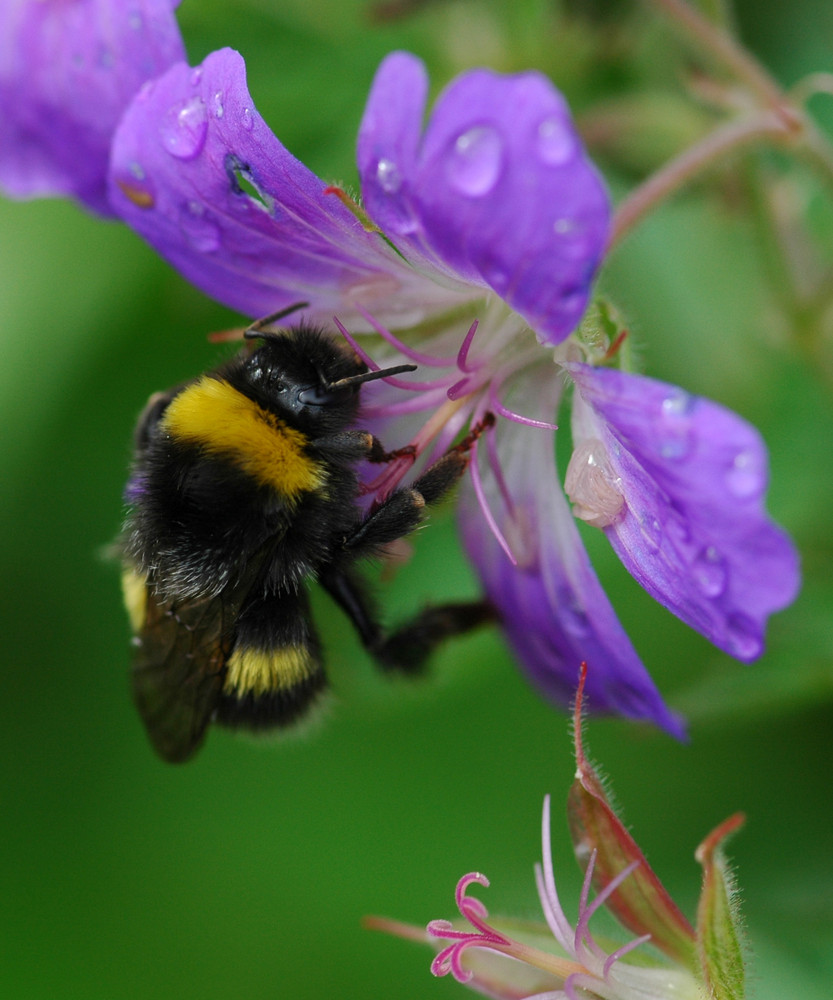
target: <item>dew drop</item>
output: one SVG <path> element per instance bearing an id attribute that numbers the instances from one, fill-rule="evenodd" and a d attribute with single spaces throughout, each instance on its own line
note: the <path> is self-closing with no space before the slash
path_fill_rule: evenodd
<path id="1" fill-rule="evenodd" d="M 739 452 L 734 458 L 726 473 L 725 480 L 727 488 L 732 495 L 739 499 L 750 499 L 761 495 L 766 485 L 766 477 L 761 458 L 758 453 L 747 449 Z"/>
<path id="2" fill-rule="evenodd" d="M 206 216 L 204 209 L 200 202 L 190 201 L 180 210 L 179 219 L 180 226 L 187 240 L 195 250 L 205 253 L 213 252 L 220 247 L 220 229 L 216 223 Z"/>
<path id="3" fill-rule="evenodd" d="M 666 516 L 665 528 L 666 532 L 674 547 L 686 561 L 691 560 L 694 549 L 693 539 L 689 525 L 685 517 L 673 511 Z"/>
<path id="4" fill-rule="evenodd" d="M 223 95 L 221 91 L 214 92 L 212 99 L 212 109 L 215 118 L 220 119 L 224 116 L 224 112 Z"/>
<path id="5" fill-rule="evenodd" d="M 164 148 L 173 156 L 179 159 L 190 160 L 197 156 L 203 149 L 207 133 L 207 112 L 203 101 L 198 97 L 193 97 L 168 110 L 160 125 L 160 134 Z"/>
<path id="6" fill-rule="evenodd" d="M 573 512 L 576 517 L 595 527 L 606 528 L 617 520 L 625 504 L 624 495 L 620 492 L 621 480 L 612 468 L 607 451 L 600 439 L 590 438 L 578 445 L 571 456 L 565 476 L 564 488 L 573 506 Z"/>
<path id="7" fill-rule="evenodd" d="M 500 263 L 485 263 L 482 267 L 483 276 L 492 289 L 500 295 L 504 295 L 509 287 L 510 277 L 504 266 Z"/>
<path id="8" fill-rule="evenodd" d="M 656 448 L 662 458 L 674 461 L 682 461 L 690 456 L 694 448 L 695 436 L 691 418 L 691 413 L 695 404 L 695 398 L 682 390 L 677 390 L 664 398 L 660 407 L 660 417 L 657 428 Z"/>
<path id="9" fill-rule="evenodd" d="M 198 86 L 201 81 L 203 73 L 203 69 L 200 65 L 192 70 L 190 78 L 190 83 L 192 87 Z"/>
<path id="10" fill-rule="evenodd" d="M 536 151 L 541 161 L 550 166 L 560 166 L 572 159 L 578 147 L 573 131 L 567 123 L 558 117 L 552 117 L 543 121 L 538 127 L 536 139 Z"/>
<path id="11" fill-rule="evenodd" d="M 503 141 L 497 130 L 491 126 L 481 125 L 470 128 L 457 137 L 448 151 L 446 161 L 447 176 L 452 186 L 461 193 L 470 197 L 481 197 L 493 190 L 500 176 L 503 165 Z"/>
<path id="12" fill-rule="evenodd" d="M 694 401 L 694 396 L 681 389 L 677 389 L 664 398 L 661 404 L 662 415 L 667 418 L 671 418 L 689 415 L 693 407 Z"/>
<path id="13" fill-rule="evenodd" d="M 643 516 L 639 518 L 639 526 L 647 551 L 653 554 L 659 551 L 661 546 L 663 531 L 662 526 L 658 520 L 654 517 Z"/>
<path id="14" fill-rule="evenodd" d="M 713 546 L 707 546 L 700 551 L 692 563 L 691 570 L 696 585 L 705 596 L 711 598 L 719 597 L 725 590 L 728 582 L 728 568 L 725 560 Z"/>
<path id="15" fill-rule="evenodd" d="M 394 194 L 399 191 L 402 185 L 402 178 L 399 170 L 395 162 L 386 158 L 382 158 L 378 162 L 376 170 L 376 177 L 379 185 L 386 194 Z"/>
<path id="16" fill-rule="evenodd" d="M 750 660 L 760 655 L 763 649 L 763 641 L 761 637 L 760 630 L 753 621 L 743 614 L 735 614 L 728 619 L 726 624 L 728 644 L 731 654 L 743 660 Z"/>
<path id="17" fill-rule="evenodd" d="M 252 109 L 248 107 L 243 107 L 240 118 L 242 127 L 247 131 L 252 131 L 254 123 L 254 118 Z"/>

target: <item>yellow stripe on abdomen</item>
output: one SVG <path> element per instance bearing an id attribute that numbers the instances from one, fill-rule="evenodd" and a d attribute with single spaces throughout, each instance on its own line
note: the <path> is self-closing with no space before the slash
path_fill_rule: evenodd
<path id="1" fill-rule="evenodd" d="M 234 651 L 228 661 L 226 678 L 224 684 L 224 693 L 240 698 L 250 694 L 256 697 L 279 691 L 286 691 L 302 684 L 313 676 L 319 667 L 306 646 L 290 645 L 268 650 L 248 648 Z"/>
<path id="2" fill-rule="evenodd" d="M 261 483 L 269 486 L 290 499 L 297 499 L 301 493 L 313 491 L 321 487 L 325 479 L 323 467 L 304 452 L 306 438 L 303 433 L 290 427 L 226 382 L 205 375 L 176 396 L 169 405 L 161 421 L 161 427 L 175 438 L 201 447 L 211 453 L 225 457 Z"/>

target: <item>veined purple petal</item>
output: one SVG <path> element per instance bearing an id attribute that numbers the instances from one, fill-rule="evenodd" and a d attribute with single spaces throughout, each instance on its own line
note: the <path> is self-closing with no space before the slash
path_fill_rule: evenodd
<path id="1" fill-rule="evenodd" d="M 680 721 L 668 710 L 618 620 L 592 568 L 561 489 L 556 471 L 553 432 L 502 422 L 498 444 L 505 481 L 511 484 L 514 516 L 509 518 L 493 475 L 485 469 L 483 477 L 489 503 L 503 533 L 515 550 L 519 565 L 514 567 L 489 529 L 467 482 L 461 494 L 460 528 L 465 548 L 481 579 L 487 595 L 499 611 L 509 643 L 533 682 L 549 697 L 566 706 L 574 696 L 581 662 L 588 662 L 587 697 L 592 711 L 617 713 L 630 718 L 653 722 L 679 738 L 684 734 Z M 545 419 L 555 411 L 554 395 L 561 390 L 554 373 L 547 371 L 532 384 L 524 383 L 528 399 L 536 399 L 541 408 L 535 415 Z"/>
<path id="2" fill-rule="evenodd" d="M 331 315 L 353 297 L 373 305 L 374 296 L 399 301 L 400 284 L 408 282 L 410 272 L 377 234 L 368 232 L 336 196 L 325 193 L 325 184 L 284 148 L 257 112 L 246 87 L 244 60 L 236 51 L 225 49 L 210 54 L 199 68 L 178 65 L 145 87 L 127 111 L 115 136 L 111 165 L 111 199 L 119 214 L 191 282 L 218 300 L 248 315 L 259 316 L 298 301 L 309 301 L 314 309 Z"/>
<path id="3" fill-rule="evenodd" d="M 418 148 L 426 85 L 422 63 L 406 53 L 394 53 L 383 62 L 375 79 L 359 134 L 358 157 L 362 188 L 370 214 L 383 229 L 389 229 L 405 254 L 422 259 L 432 258 L 435 265 L 448 274 L 495 291 L 529 322 L 543 343 L 558 343 L 572 331 L 585 309 L 591 283 L 606 243 L 610 211 L 608 196 L 576 133 L 565 101 L 544 76 L 533 72 L 506 77 L 484 69 L 471 70 L 454 80 L 436 102 Z"/>
<path id="4" fill-rule="evenodd" d="M 106 178 L 110 143 L 120 116 L 143 82 L 184 58 L 184 49 L 174 14 L 175 0 L 4 0 L 0 24 L 0 185 L 14 198 L 70 194 L 100 214 L 113 214 L 108 204 Z"/>
<path id="5" fill-rule="evenodd" d="M 363 203 L 367 211 L 380 227 L 393 238 L 412 235 L 419 225 L 410 210 L 410 185 L 415 174 L 428 88 L 428 78 L 423 62 L 407 53 L 394 53 L 383 61 L 377 72 L 364 112 L 357 143 L 357 163 L 362 182 Z"/>
<path id="6" fill-rule="evenodd" d="M 619 481 L 625 501 L 621 514 L 605 531 L 627 569 L 651 595 L 725 651 L 744 661 L 761 655 L 766 617 L 794 599 L 799 585 L 798 558 L 789 537 L 767 517 L 763 502 L 768 480 L 768 461 L 764 444 L 755 429 L 732 412 L 712 402 L 656 380 L 611 369 L 572 364 L 567 366 L 578 387 L 574 404 L 574 438 L 600 440 Z"/>

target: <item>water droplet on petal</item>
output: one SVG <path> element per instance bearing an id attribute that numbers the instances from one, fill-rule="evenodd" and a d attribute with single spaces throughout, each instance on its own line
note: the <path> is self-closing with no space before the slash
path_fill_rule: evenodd
<path id="1" fill-rule="evenodd" d="M 180 210 L 179 219 L 180 226 L 187 240 L 196 251 L 207 253 L 212 252 L 218 249 L 220 245 L 220 230 L 217 224 L 205 214 L 205 210 L 201 203 L 194 201 L 190 201 Z"/>
<path id="2" fill-rule="evenodd" d="M 624 497 L 620 490 L 621 482 L 611 465 L 607 451 L 600 439 L 590 438 L 578 445 L 571 456 L 565 476 L 564 488 L 573 506 L 573 515 L 595 527 L 606 528 L 617 521 L 625 503 Z"/>
<path id="3" fill-rule="evenodd" d="M 691 561 L 694 554 L 694 545 L 690 528 L 687 519 L 681 514 L 671 510 L 665 520 L 665 530 L 675 549 L 687 561 Z"/>
<path id="4" fill-rule="evenodd" d="M 214 92 L 212 99 L 212 110 L 215 118 L 220 119 L 224 116 L 224 112 L 223 95 L 221 91 Z"/>
<path id="5" fill-rule="evenodd" d="M 200 82 L 202 78 L 203 73 L 203 69 L 200 65 L 192 70 L 190 77 L 190 82 L 192 87 L 196 87 Z"/>
<path id="6" fill-rule="evenodd" d="M 489 263 L 485 263 L 482 267 L 483 277 L 493 290 L 500 295 L 506 294 L 509 284 L 509 274 L 501 264 Z"/>
<path id="7" fill-rule="evenodd" d="M 248 107 L 243 107 L 240 118 L 242 127 L 247 131 L 253 130 L 254 120 L 252 109 Z"/>
<path id="8" fill-rule="evenodd" d="M 728 580 L 728 569 L 726 561 L 713 546 L 707 546 L 699 552 L 692 563 L 691 570 L 695 583 L 700 590 L 706 597 L 715 598 L 721 595 L 725 591 Z"/>
<path id="9" fill-rule="evenodd" d="M 742 450 L 734 458 L 726 473 L 725 479 L 727 488 L 732 495 L 739 499 L 751 499 L 762 494 L 766 484 L 766 476 L 762 458 L 757 452 L 750 450 Z"/>
<path id="10" fill-rule="evenodd" d="M 481 125 L 470 128 L 457 137 L 451 146 L 446 159 L 446 167 L 449 183 L 461 193 L 471 197 L 482 197 L 489 193 L 496 185 L 503 167 L 503 141 L 498 131 L 492 126 Z"/>
<path id="11" fill-rule="evenodd" d="M 763 649 L 763 641 L 758 626 L 747 616 L 740 614 L 735 614 L 727 620 L 727 638 L 731 654 L 743 660 L 749 660 L 759 656 Z"/>
<path id="12" fill-rule="evenodd" d="M 658 552 L 661 546 L 663 534 L 662 524 L 654 517 L 648 516 L 643 516 L 639 518 L 639 527 L 647 550 L 652 554 Z"/>
<path id="13" fill-rule="evenodd" d="M 207 111 L 202 100 L 195 96 L 169 109 L 161 122 L 160 131 L 163 146 L 172 156 L 185 160 L 193 159 L 203 150 L 207 133 Z"/>
<path id="14" fill-rule="evenodd" d="M 663 399 L 660 409 L 660 417 L 657 427 L 656 447 L 661 457 L 675 461 L 681 461 L 689 457 L 694 448 L 695 438 L 691 415 L 696 399 L 688 393 L 680 389 L 673 392 Z"/>
<path id="15" fill-rule="evenodd" d="M 402 178 L 399 170 L 395 162 L 386 158 L 382 158 L 378 162 L 376 170 L 376 177 L 379 185 L 386 194 L 394 194 L 399 191 L 402 185 Z"/>
<path id="16" fill-rule="evenodd" d="M 691 394 L 682 389 L 676 389 L 664 398 L 661 404 L 662 413 L 664 417 L 669 418 L 688 415 L 693 408 L 694 398 Z"/>
<path id="17" fill-rule="evenodd" d="M 550 166 L 560 166 L 572 159 L 578 147 L 574 133 L 568 123 L 558 117 L 552 117 L 542 121 L 538 128 L 536 139 L 536 151 L 541 161 Z"/>

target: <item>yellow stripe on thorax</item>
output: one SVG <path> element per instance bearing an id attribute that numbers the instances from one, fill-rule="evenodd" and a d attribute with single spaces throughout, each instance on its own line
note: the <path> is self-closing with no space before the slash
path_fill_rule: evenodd
<path id="1" fill-rule="evenodd" d="M 323 468 L 304 452 L 305 434 L 290 427 L 226 382 L 205 375 L 176 396 L 169 405 L 161 422 L 163 429 L 176 438 L 202 447 L 208 451 L 228 458 L 249 475 L 293 500 L 304 492 L 315 490 L 324 484 Z"/>
<path id="2" fill-rule="evenodd" d="M 250 693 L 256 697 L 276 691 L 286 691 L 306 681 L 315 673 L 316 665 L 307 648 L 303 646 L 291 645 L 270 650 L 244 649 L 234 651 L 229 659 L 224 687 L 224 692 L 240 697 Z"/>
<path id="3" fill-rule="evenodd" d="M 144 625 L 147 611 L 147 592 L 146 579 L 144 575 L 132 569 L 125 569 L 122 575 L 122 587 L 124 603 L 127 610 L 131 627 L 134 633 L 138 633 Z"/>

